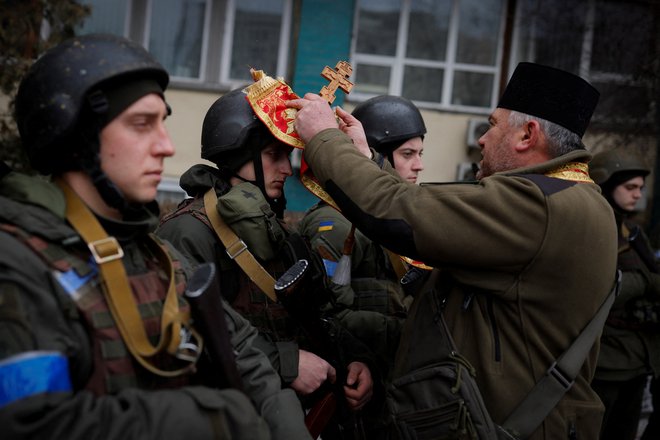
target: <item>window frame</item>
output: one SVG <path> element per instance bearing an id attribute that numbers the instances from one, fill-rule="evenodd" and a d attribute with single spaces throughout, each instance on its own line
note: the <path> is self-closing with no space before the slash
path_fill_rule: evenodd
<path id="1" fill-rule="evenodd" d="M 232 89 L 243 85 L 246 81 L 230 78 L 232 53 L 235 48 L 233 44 L 233 34 L 235 22 L 236 0 L 226 0 L 225 17 L 225 29 L 223 33 L 220 67 L 220 73 L 218 79 L 218 84 L 226 84 Z M 283 0 L 282 19 L 280 23 L 280 37 L 278 45 L 277 65 L 276 72 L 264 72 L 273 77 L 285 77 L 288 61 L 292 17 L 293 5 L 293 0 Z"/>
<path id="2" fill-rule="evenodd" d="M 401 6 L 399 20 L 395 55 L 391 56 L 357 53 L 356 48 L 359 23 L 360 0 L 356 0 L 353 21 L 353 37 L 351 41 L 351 63 L 354 69 L 354 75 L 358 74 L 360 63 L 376 66 L 383 66 L 391 68 L 387 94 L 402 96 L 404 73 L 406 66 L 438 68 L 444 70 L 444 78 L 442 86 L 442 98 L 440 102 L 414 100 L 415 104 L 421 108 L 476 114 L 488 114 L 496 104 L 500 92 L 499 88 L 501 71 L 502 59 L 504 52 L 505 41 L 506 17 L 508 5 L 508 0 L 503 0 L 499 22 L 499 29 L 497 37 L 497 52 L 493 66 L 460 63 L 456 61 L 456 57 L 459 31 L 459 22 L 460 0 L 452 0 L 452 4 L 447 41 L 447 51 L 445 60 L 429 60 L 404 57 L 408 34 L 408 28 L 411 4 L 411 0 L 401 0 Z M 485 73 L 493 75 L 489 107 L 480 107 L 451 104 L 454 81 L 454 76 L 457 71 L 472 73 Z M 355 89 L 348 99 L 356 103 L 378 95 L 374 93 L 359 92 Z"/>
<path id="3" fill-rule="evenodd" d="M 210 36 L 212 5 L 216 0 L 199 0 L 205 2 L 204 21 L 204 28 L 202 32 L 202 44 L 200 50 L 200 55 L 199 76 L 195 78 L 191 77 L 177 76 L 170 74 L 170 81 L 173 83 L 188 83 L 197 84 L 204 83 L 207 70 L 207 65 Z M 148 50 L 150 50 L 149 45 L 153 9 L 155 0 L 147 0 L 144 19 L 144 31 L 142 37 L 142 45 Z"/>
<path id="4" fill-rule="evenodd" d="M 188 89 L 209 90 L 230 90 L 244 86 L 249 80 L 229 78 L 232 51 L 234 50 L 233 41 L 234 22 L 237 0 L 203 0 L 206 5 L 205 10 L 204 27 L 202 35 L 202 46 L 200 52 L 200 75 L 195 78 L 170 75 L 171 86 Z M 124 29 L 124 36 L 139 42 L 148 50 L 151 27 L 151 20 L 156 7 L 155 0 L 128 0 Z M 291 37 L 293 14 L 293 0 L 282 0 L 283 4 L 276 72 L 265 72 L 271 76 L 285 77 L 289 61 L 289 46 Z"/>

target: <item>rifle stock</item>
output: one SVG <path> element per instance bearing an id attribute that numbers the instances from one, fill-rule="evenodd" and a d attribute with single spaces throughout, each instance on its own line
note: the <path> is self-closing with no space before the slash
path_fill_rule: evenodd
<path id="1" fill-rule="evenodd" d="M 318 400 L 305 416 L 305 424 L 312 437 L 316 439 L 320 436 L 326 426 L 331 419 L 337 408 L 337 398 L 334 391 L 328 391 L 322 398 Z"/>
<path id="2" fill-rule="evenodd" d="M 231 344 L 225 318 L 225 313 L 221 293 L 216 276 L 216 268 L 214 263 L 206 263 L 200 265 L 188 281 L 185 296 L 190 305 L 194 325 L 202 335 L 205 342 L 205 352 L 210 360 L 214 380 L 219 388 L 234 388 L 242 390 L 242 381 L 236 365 L 234 350 Z"/>

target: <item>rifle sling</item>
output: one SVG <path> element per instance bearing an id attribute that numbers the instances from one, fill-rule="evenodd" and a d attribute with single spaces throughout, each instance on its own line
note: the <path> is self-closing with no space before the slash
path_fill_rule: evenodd
<path id="1" fill-rule="evenodd" d="M 275 280 L 259 263 L 249 250 L 246 245 L 223 220 L 217 209 L 217 197 L 214 188 L 210 188 L 204 195 L 204 206 L 208 217 L 213 229 L 225 247 L 228 256 L 238 264 L 241 268 L 250 278 L 272 301 L 277 302 L 277 297 L 274 291 Z"/>
<path id="2" fill-rule="evenodd" d="M 171 355 L 176 355 L 181 339 L 180 333 L 182 322 L 188 323 L 189 314 L 180 311 L 176 292 L 172 262 L 164 249 L 150 237 L 149 244 L 152 250 L 169 276 L 169 286 L 161 317 L 161 334 L 157 345 L 153 346 L 149 339 L 132 292 L 122 260 L 123 251 L 116 238 L 108 235 L 94 215 L 67 183 L 57 178 L 54 182 L 60 187 L 66 197 L 66 218 L 88 246 L 98 266 L 103 283 L 101 284 L 112 315 L 127 347 L 136 360 L 145 368 L 155 374 L 165 377 L 174 377 L 184 373 L 194 366 L 194 362 L 180 369 L 172 370 L 162 370 L 151 363 L 148 359 L 166 350 Z"/>
<path id="3" fill-rule="evenodd" d="M 621 281 L 621 272 L 617 270 L 617 278 L 614 286 L 592 319 L 572 344 L 549 368 L 543 378 L 541 378 L 518 406 L 508 417 L 502 426 L 522 439 L 527 438 L 533 433 L 572 385 L 588 353 L 602 330 L 611 307 L 618 293 Z"/>

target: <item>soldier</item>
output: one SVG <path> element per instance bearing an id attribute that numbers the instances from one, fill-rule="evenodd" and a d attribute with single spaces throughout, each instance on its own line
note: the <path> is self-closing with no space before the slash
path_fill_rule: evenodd
<path id="1" fill-rule="evenodd" d="M 483 157 L 477 183 L 429 186 L 412 185 L 394 177 L 387 163 L 377 167 L 381 160 L 362 140 L 343 134 L 327 104 L 310 93 L 287 104 L 298 110 L 295 127 L 305 144 L 305 157 L 315 176 L 349 220 L 372 239 L 391 250 L 439 268 L 433 272 L 437 283 L 418 295 L 407 318 L 395 363 L 394 381 L 401 387 L 410 386 L 420 391 L 413 381 L 435 386 L 433 358 L 438 343 L 431 335 L 443 333 L 440 316 L 444 317 L 460 358 L 451 354 L 464 373 L 473 371 L 486 407 L 494 423 L 503 425 L 539 379 L 544 377 L 557 358 L 572 344 L 602 305 L 614 283 L 616 259 L 615 225 L 611 208 L 599 194 L 599 188 L 588 176 L 589 155 L 581 141 L 600 94 L 583 79 L 564 71 L 532 63 L 519 63 L 495 110 L 489 115 L 490 128 L 479 140 Z M 532 417 L 517 418 L 510 430 L 533 439 L 597 438 L 602 414 L 602 404 L 590 386 L 599 345 L 594 344 L 569 389 L 561 388 L 557 403 L 532 426 L 526 421 Z M 434 402 L 432 393 L 407 394 L 408 401 L 393 400 L 397 430 L 431 438 L 441 429 L 475 430 L 475 413 L 465 417 L 465 407 L 458 401 L 455 414 L 446 406 L 450 422 L 442 422 L 443 402 Z M 348 132 L 351 123 L 338 112 Z M 439 414 L 430 421 L 424 414 Z"/>
<path id="2" fill-rule="evenodd" d="M 341 324 L 379 355 L 384 372 L 391 371 L 397 347 L 401 326 L 413 297 L 402 290 L 400 280 L 409 268 L 398 256 L 369 239 L 359 230 L 352 231 L 352 225 L 342 214 L 322 200 L 308 211 L 298 225 L 300 232 L 309 239 L 313 247 L 326 257 L 324 262 L 329 275 L 333 276 L 337 263 L 342 256 L 344 244 L 350 234 L 354 241 L 351 257 L 350 289 L 336 289 L 335 308 L 333 312 Z M 402 179 L 415 184 L 419 173 L 422 169 L 423 141 L 426 129 L 421 113 L 411 101 L 398 96 L 382 95 L 370 99 L 358 105 L 352 113 L 355 122 L 361 124 L 369 145 L 388 161 Z M 364 420 L 369 429 L 376 429 L 382 422 L 382 417 L 378 414 Z M 369 405 L 369 413 L 379 411 L 378 402 L 374 401 Z M 382 438 L 382 433 L 373 431 L 373 438 Z M 368 313 L 352 313 L 353 309 Z"/>
<path id="3" fill-rule="evenodd" d="M 645 233 L 631 218 L 635 214 L 637 202 L 642 198 L 645 178 L 650 172 L 649 168 L 635 155 L 617 148 L 597 154 L 590 164 L 590 175 L 601 188 L 603 195 L 613 208 L 618 228 L 618 267 L 622 272 L 622 284 L 620 293 L 612 307 L 602 334 L 598 362 L 592 386 L 599 395 L 605 406 L 605 412 L 600 439 L 632 440 L 636 438 L 644 392 L 649 374 L 660 375 L 660 320 L 657 313 L 660 309 L 660 273 L 653 250 Z"/>
<path id="4" fill-rule="evenodd" d="M 171 246 L 150 234 L 159 221 L 155 198 L 165 159 L 175 152 L 163 122 L 170 112 L 163 95 L 170 76 L 141 46 L 123 38 L 107 35 L 88 35 L 64 41 L 37 60 L 21 82 L 16 99 L 16 122 L 32 167 L 43 174 L 51 174 L 55 182 L 10 172 L 0 180 L 0 377 L 0 421 L 4 438 L 77 439 L 102 438 L 181 439 L 227 439 L 310 438 L 303 422 L 303 413 L 293 391 L 281 389 L 279 378 L 264 355 L 252 345 L 257 330 L 229 307 L 217 320 L 218 329 L 226 322 L 242 381 L 223 389 L 210 386 L 221 380 L 219 369 L 236 365 L 213 365 L 207 376 L 197 372 L 202 340 L 189 318 L 189 307 L 180 295 L 184 292 L 190 267 Z"/>
<path id="5" fill-rule="evenodd" d="M 426 129 L 421 114 L 412 102 L 402 97 L 383 95 L 368 100 L 358 105 L 352 114 L 364 130 L 369 146 L 386 158 L 402 179 L 415 184 L 419 173 L 423 168 L 421 158 L 423 150 L 423 139 Z M 356 310 L 363 310 L 376 312 L 401 319 L 405 318 L 408 306 L 412 300 L 411 296 L 406 297 L 400 285 L 400 280 L 407 268 L 400 258 L 369 239 L 359 229 L 355 234 L 351 260 L 351 285 L 354 295 L 348 295 L 338 298 L 339 302 L 351 301 L 340 305 Z M 345 241 L 351 231 L 351 224 L 339 211 L 322 201 L 309 210 L 300 222 L 298 227 L 302 234 L 308 237 L 313 247 L 320 250 L 331 261 L 326 261 L 329 275 L 333 276 L 336 263 L 341 257 Z M 366 333 L 365 325 L 370 325 L 363 314 L 353 321 L 351 314 L 346 314 L 342 322 L 350 331 L 359 336 Z M 378 349 L 386 341 L 381 350 L 388 351 L 392 359 L 396 348 L 396 338 L 365 337 L 369 345 Z M 375 315 L 373 325 L 381 327 L 382 320 Z M 386 326 L 380 330 L 392 334 L 392 325 Z"/>
<path id="6" fill-rule="evenodd" d="M 252 110 L 243 90 L 237 89 L 222 96 L 209 108 L 202 127 L 202 157 L 216 164 L 217 168 L 205 165 L 195 165 L 183 174 L 180 181 L 181 187 L 193 198 L 185 200 L 174 212 L 164 217 L 157 233 L 172 242 L 188 256 L 198 262 L 214 261 L 219 268 L 223 294 L 233 307 L 253 323 L 270 342 L 260 347 L 269 357 L 284 381 L 302 396 L 312 393 L 326 381 L 334 382 L 337 371 L 326 360 L 306 349 L 304 330 L 275 298 L 268 298 L 274 282 L 286 269 L 280 249 L 287 248 L 286 243 L 297 236 L 290 233 L 281 219 L 285 206 L 283 189 L 286 178 L 293 173 L 289 159 L 291 147 L 278 141 Z M 371 397 L 373 384 L 370 370 L 366 363 L 372 360 L 364 348 L 347 350 L 348 362 L 344 391 L 348 404 L 354 410 L 360 409 Z M 250 263 L 258 268 L 247 268 L 234 258 L 241 252 L 244 258 L 246 249 L 251 256 Z M 233 253 L 231 243 L 238 240 L 244 244 L 244 249 L 237 253 Z M 220 226 L 214 226 L 212 217 L 217 212 Z M 223 230 L 232 235 L 230 241 L 225 242 Z M 264 285 L 257 280 L 261 277 L 269 279 Z M 320 297 L 322 292 L 306 292 Z"/>

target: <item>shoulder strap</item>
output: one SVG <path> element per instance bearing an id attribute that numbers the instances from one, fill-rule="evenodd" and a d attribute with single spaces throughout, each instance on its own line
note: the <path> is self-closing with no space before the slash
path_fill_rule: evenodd
<path id="1" fill-rule="evenodd" d="M 617 276 L 615 284 L 611 291 L 590 322 L 572 344 L 549 368 L 543 378 L 541 378 L 518 406 L 509 416 L 502 426 L 506 429 L 522 438 L 528 438 L 572 386 L 575 378 L 583 364 L 586 357 L 602 330 L 610 309 L 619 291 L 621 280 L 621 271 L 617 271 Z"/>
<path id="2" fill-rule="evenodd" d="M 178 297 L 175 286 L 173 266 L 168 254 L 155 241 L 150 243 L 153 251 L 170 277 L 170 281 L 161 319 L 161 337 L 157 345 L 153 346 L 147 335 L 132 292 L 122 260 L 124 253 L 115 237 L 109 236 L 89 209 L 67 183 L 59 179 L 55 182 L 62 190 L 66 198 L 66 218 L 87 244 L 98 266 L 102 276 L 105 295 L 113 317 L 125 343 L 136 360 L 145 368 L 155 374 L 165 377 L 179 376 L 193 368 L 201 349 L 201 337 L 191 328 L 186 329 L 198 340 L 197 356 L 187 359 L 190 363 L 181 369 L 166 371 L 155 366 L 149 359 L 165 350 L 172 355 L 178 355 L 181 338 L 182 325 L 187 325 L 190 317 L 179 310 Z"/>
<path id="3" fill-rule="evenodd" d="M 210 188 L 204 195 L 204 204 L 207 215 L 211 223 L 213 229 L 222 242 L 226 249 L 226 252 L 231 259 L 235 261 L 257 286 L 273 301 L 278 301 L 274 289 L 275 280 L 257 261 L 248 249 L 244 241 L 239 238 L 223 220 L 217 210 L 217 197 L 214 188 Z"/>

